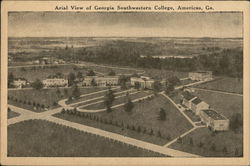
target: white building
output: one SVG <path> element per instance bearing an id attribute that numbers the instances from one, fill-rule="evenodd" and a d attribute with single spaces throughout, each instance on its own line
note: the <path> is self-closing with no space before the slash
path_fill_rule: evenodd
<path id="1" fill-rule="evenodd" d="M 207 81 L 212 80 L 212 71 L 200 71 L 196 72 L 189 72 L 189 77 L 191 80 L 200 81 Z"/>
<path id="2" fill-rule="evenodd" d="M 136 86 L 136 84 L 142 89 L 146 88 L 149 89 L 153 89 L 153 85 L 155 81 L 149 77 L 142 76 L 140 77 L 132 77 L 130 78 L 131 86 Z"/>
<path id="3" fill-rule="evenodd" d="M 207 109 L 205 110 L 201 110 L 200 115 L 201 120 L 205 123 L 207 127 L 212 127 L 210 128 L 214 131 L 224 131 L 229 130 L 229 119 L 226 118 L 226 117 L 212 109 Z"/>
<path id="4" fill-rule="evenodd" d="M 15 79 L 13 82 L 13 86 L 17 88 L 21 88 L 27 84 L 27 81 L 24 79 L 18 78 L 20 79 Z"/>
<path id="5" fill-rule="evenodd" d="M 68 85 L 68 81 L 67 79 L 59 78 L 48 78 L 42 81 L 42 83 L 43 83 L 45 87 L 67 87 Z"/>
<path id="6" fill-rule="evenodd" d="M 183 99 L 182 104 L 186 106 L 187 108 L 191 110 L 197 115 L 199 115 L 201 110 L 205 109 L 209 109 L 210 105 L 203 101 L 199 98 L 193 95 L 187 91 L 184 91 L 182 94 Z"/>
<path id="7" fill-rule="evenodd" d="M 82 83 L 82 86 L 94 86 L 92 85 L 99 86 L 117 86 L 118 84 L 119 79 L 118 76 L 88 76 L 84 77 L 84 79 Z"/>

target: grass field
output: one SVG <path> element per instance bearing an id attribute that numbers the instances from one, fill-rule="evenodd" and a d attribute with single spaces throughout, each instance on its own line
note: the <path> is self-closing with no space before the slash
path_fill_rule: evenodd
<path id="1" fill-rule="evenodd" d="M 8 126 L 8 157 L 164 157 L 164 155 L 159 154 L 141 149 L 118 142 L 111 141 L 102 137 L 96 136 L 89 134 L 70 128 L 58 125 L 53 123 L 40 120 L 31 120 L 23 122 Z"/>
<path id="2" fill-rule="evenodd" d="M 114 110 L 110 113 L 104 112 L 92 113 L 93 116 L 97 116 L 100 118 L 108 120 L 116 121 L 120 123 L 124 124 L 124 126 L 135 126 L 136 129 L 140 126 L 141 129 L 147 128 L 145 129 L 149 130 L 153 129 L 155 135 L 157 135 L 157 132 L 160 131 L 162 136 L 164 139 L 157 139 L 154 137 L 147 137 L 137 133 L 128 133 L 127 130 L 121 131 L 121 129 L 115 126 L 111 126 L 107 127 L 106 124 L 101 123 L 99 124 L 95 124 L 95 121 L 87 121 L 84 119 L 79 118 L 74 116 L 70 116 L 60 115 L 60 117 L 65 118 L 70 121 L 74 121 L 78 123 L 82 123 L 99 128 L 110 131 L 119 133 L 125 135 L 157 144 L 162 145 L 166 144 L 169 140 L 166 139 L 168 137 L 172 138 L 170 140 L 175 138 L 186 131 L 192 128 L 192 126 L 175 107 L 175 106 L 163 96 L 159 95 L 149 100 L 145 100 L 143 101 L 134 103 L 134 109 L 129 113 L 124 111 L 124 107 L 123 106 L 112 109 Z M 162 121 L 158 120 L 160 108 L 165 109 L 166 113 L 166 121 Z"/>
<path id="3" fill-rule="evenodd" d="M 200 128 L 196 130 L 187 135 L 183 138 L 183 143 L 177 143 L 177 142 L 171 145 L 170 148 L 192 153 L 203 156 L 212 157 L 226 157 L 241 156 L 243 147 L 242 139 L 242 132 L 236 133 L 232 132 L 234 131 L 219 132 L 214 135 L 212 133 L 208 128 Z M 211 145 L 215 144 L 215 149 L 211 149 Z M 201 141 L 204 144 L 201 148 L 199 145 Z M 190 144 L 190 139 L 192 139 L 194 144 Z M 234 151 L 237 151 L 238 148 L 238 153 Z M 224 149 L 226 146 L 226 150 Z"/>
<path id="4" fill-rule="evenodd" d="M 197 88 L 201 88 L 215 90 L 223 91 L 227 92 L 238 93 L 242 94 L 243 92 L 243 79 L 237 78 L 225 77 L 221 77 L 223 78 L 220 78 L 210 82 L 202 84 L 196 86 Z"/>
<path id="5" fill-rule="evenodd" d="M 194 122 L 196 122 L 201 121 L 200 117 L 198 115 L 194 115 L 196 114 L 194 113 L 190 110 L 187 110 L 183 112 Z"/>
<path id="6" fill-rule="evenodd" d="M 207 103 L 213 108 L 224 115 L 228 118 L 229 118 L 235 113 L 240 113 L 242 116 L 243 110 L 243 97 L 231 95 L 224 94 L 213 92 L 202 91 L 196 90 L 195 93 L 195 95 L 199 97 Z"/>
<path id="7" fill-rule="evenodd" d="M 168 78 L 172 76 L 177 76 L 179 78 L 184 78 L 188 77 L 188 72 L 175 72 L 166 70 L 154 69 L 145 69 L 146 73 L 146 75 L 147 75 L 154 78 Z"/>
<path id="8" fill-rule="evenodd" d="M 83 74 L 87 72 L 87 69 L 83 68 L 85 69 L 74 70 L 75 67 L 76 69 L 75 65 L 60 65 L 52 68 L 49 67 L 45 68 L 39 67 L 13 68 L 8 69 L 8 73 L 10 73 L 12 72 L 15 77 L 22 77 L 26 79 L 31 82 L 37 80 L 35 79 L 39 79 L 41 80 L 45 79 L 50 75 L 54 75 L 58 72 L 59 72 L 63 73 L 66 78 L 70 72 L 75 73 L 75 74 L 79 71 L 83 73 Z"/>
<path id="9" fill-rule="evenodd" d="M 92 110 L 103 109 L 106 107 L 104 103 L 105 102 L 101 102 L 101 103 L 90 105 L 86 107 L 82 107 L 80 108 L 88 109 Z M 144 97 L 148 95 L 152 94 L 152 92 L 139 92 L 137 93 L 128 95 L 130 96 L 128 97 L 132 100 L 139 98 Z M 124 97 L 115 98 L 113 103 L 112 106 L 115 106 L 116 105 L 125 103 L 127 101 L 127 97 L 126 96 L 122 96 Z"/>
<path id="10" fill-rule="evenodd" d="M 10 110 L 10 112 L 9 110 L 7 116 L 8 118 L 8 119 L 16 117 L 20 115 L 20 114 Z"/>
<path id="11" fill-rule="evenodd" d="M 97 97 L 104 96 L 106 96 L 104 95 L 108 92 L 106 91 L 102 92 L 100 92 L 98 93 L 85 96 L 83 96 L 77 99 L 75 99 L 71 101 L 66 101 L 66 104 L 72 104 L 86 100 L 92 99 Z M 97 89 L 96 92 L 104 90 L 106 90 L 109 88 L 105 87 L 100 88 L 96 87 L 92 87 Z M 111 91 L 115 92 L 113 93 L 120 92 L 122 91 L 120 89 L 116 89 Z M 86 94 L 88 93 L 83 93 Z"/>
<path id="12" fill-rule="evenodd" d="M 135 69 L 131 69 L 127 68 L 128 69 L 124 68 L 122 69 L 109 67 L 107 66 L 89 66 L 87 67 L 93 70 L 104 74 L 108 74 L 109 72 L 113 70 L 116 74 L 116 75 L 123 74 L 133 74 L 139 72 L 143 72 Z"/>
<path id="13" fill-rule="evenodd" d="M 57 103 L 60 99 L 67 98 L 72 93 L 72 89 L 70 88 L 61 88 L 59 89 L 60 93 L 57 92 L 57 89 L 46 89 L 36 90 L 32 89 L 14 90 L 10 90 L 8 91 L 8 95 L 9 97 L 13 97 L 15 99 L 22 100 L 22 102 L 16 102 L 12 100 L 8 100 L 9 104 L 11 104 L 32 110 L 34 110 L 32 104 L 34 101 L 35 103 L 44 104 L 46 108 L 48 105 L 50 109 L 58 106 Z M 97 91 L 102 90 L 102 88 L 80 88 L 80 90 L 81 94 L 85 94 Z M 28 105 L 28 100 L 31 104 L 31 105 Z M 22 104 L 25 100 L 26 104 Z M 66 90 L 67 92 L 67 93 L 65 92 Z M 41 111 L 42 110 L 38 111 L 41 112 Z"/>

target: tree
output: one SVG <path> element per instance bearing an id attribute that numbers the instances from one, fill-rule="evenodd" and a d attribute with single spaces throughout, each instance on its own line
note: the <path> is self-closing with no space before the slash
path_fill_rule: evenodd
<path id="1" fill-rule="evenodd" d="M 222 150 L 224 152 L 222 153 L 227 153 L 228 151 L 226 146 L 224 146 Z"/>
<path id="2" fill-rule="evenodd" d="M 171 82 L 167 81 L 166 82 L 165 89 L 165 93 L 168 95 L 172 94 L 172 93 L 174 90 L 174 86 Z"/>
<path id="3" fill-rule="evenodd" d="M 30 85 L 34 88 L 34 89 L 39 90 L 43 88 L 44 86 L 42 82 L 38 79 L 35 79 L 37 80 Z"/>
<path id="4" fill-rule="evenodd" d="M 75 82 L 74 82 L 76 78 L 75 74 L 73 73 L 69 73 L 68 76 L 68 86 L 72 86 Z"/>
<path id="5" fill-rule="evenodd" d="M 64 89 L 64 95 L 67 96 L 68 96 L 68 90 L 66 89 Z"/>
<path id="6" fill-rule="evenodd" d="M 13 74 L 12 71 L 9 75 L 8 73 L 8 88 L 12 88 L 13 86 L 14 79 L 15 79 Z"/>
<path id="7" fill-rule="evenodd" d="M 236 132 L 237 130 L 238 129 L 242 127 L 243 126 L 243 122 L 242 117 L 240 113 L 235 113 L 231 116 L 230 121 L 230 128 L 234 131 Z"/>
<path id="8" fill-rule="evenodd" d="M 216 146 L 213 142 L 211 146 L 210 145 L 210 150 L 215 151 L 216 150 Z"/>
<path id="9" fill-rule="evenodd" d="M 190 137 L 189 142 L 190 145 L 193 145 L 193 141 L 192 137 Z"/>
<path id="10" fill-rule="evenodd" d="M 96 75 L 94 71 L 93 70 L 89 70 L 87 74 L 87 76 L 95 76 Z"/>
<path id="11" fill-rule="evenodd" d="M 82 79 L 83 77 L 83 73 L 79 71 L 80 72 L 78 72 L 76 77 L 79 79 Z"/>
<path id="12" fill-rule="evenodd" d="M 140 83 L 139 82 L 135 82 L 134 88 L 138 90 L 140 89 Z"/>
<path id="13" fill-rule="evenodd" d="M 127 101 L 124 106 L 124 110 L 127 112 L 131 112 L 134 107 L 134 104 L 129 97 L 128 97 Z"/>
<path id="14" fill-rule="evenodd" d="M 110 71 L 109 71 L 108 75 L 111 76 L 115 76 L 117 74 L 112 70 Z"/>
<path id="15" fill-rule="evenodd" d="M 160 81 L 154 81 L 153 86 L 153 88 L 154 92 L 158 92 L 161 91 L 162 87 L 162 85 Z"/>
<path id="16" fill-rule="evenodd" d="M 160 130 L 159 130 L 157 134 L 159 138 L 160 137 L 162 136 Z"/>
<path id="17" fill-rule="evenodd" d="M 121 75 L 119 78 L 119 82 L 118 80 L 120 87 L 121 85 L 121 90 L 123 90 L 127 89 L 127 87 L 126 83 L 128 80 L 128 79 L 125 75 Z"/>
<path id="18" fill-rule="evenodd" d="M 97 86 L 95 79 L 93 78 L 91 81 L 91 86 Z"/>
<path id="19" fill-rule="evenodd" d="M 166 119 L 166 113 L 164 109 L 162 108 L 160 108 L 159 116 L 158 119 L 162 121 L 165 121 Z"/>
<path id="20" fill-rule="evenodd" d="M 115 98 L 115 97 L 112 90 L 109 88 L 109 89 L 105 96 L 104 103 L 107 109 L 107 112 L 109 110 L 110 111 L 112 104 Z"/>
<path id="21" fill-rule="evenodd" d="M 61 94 L 61 92 L 59 88 L 58 87 L 56 90 L 56 94 L 59 98 Z"/>
<path id="22" fill-rule="evenodd" d="M 75 99 L 79 98 L 81 94 L 79 88 L 78 90 L 78 86 L 76 85 L 74 85 L 72 91 L 72 95 L 71 96 Z"/>

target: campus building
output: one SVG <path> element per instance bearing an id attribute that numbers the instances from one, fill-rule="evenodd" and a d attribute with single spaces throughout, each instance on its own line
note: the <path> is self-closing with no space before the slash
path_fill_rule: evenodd
<path id="1" fill-rule="evenodd" d="M 199 71 L 197 72 L 189 72 L 189 73 L 188 77 L 192 80 L 199 81 L 207 81 L 212 80 L 212 71 Z"/>
<path id="2" fill-rule="evenodd" d="M 199 98 L 193 95 L 187 91 L 184 91 L 182 94 L 182 99 L 183 97 L 182 104 L 184 105 L 189 109 L 193 111 L 196 115 L 200 115 L 200 111 L 204 109 L 209 109 L 209 104 L 207 104 L 207 103 L 203 101 Z"/>
<path id="3" fill-rule="evenodd" d="M 130 78 L 131 86 L 135 86 L 133 87 L 137 86 L 142 89 L 146 89 L 145 88 L 149 89 L 153 89 L 153 85 L 155 81 L 149 77 L 142 76 L 140 77 L 132 77 Z"/>
<path id="4" fill-rule="evenodd" d="M 200 112 L 200 116 L 201 120 L 205 123 L 207 127 L 212 127 L 210 128 L 214 131 L 225 131 L 229 129 L 229 119 L 226 118 L 226 117 L 212 109 L 204 109 L 206 110 L 201 110 Z"/>
<path id="5" fill-rule="evenodd" d="M 22 78 L 17 78 L 19 79 L 15 79 L 13 82 L 13 86 L 16 88 L 21 88 L 27 84 L 27 81 L 26 80 Z"/>
<path id="6" fill-rule="evenodd" d="M 82 82 L 82 86 L 116 86 L 118 85 L 119 77 L 117 76 L 86 76 Z"/>
<path id="7" fill-rule="evenodd" d="M 59 78 L 48 78 L 42 81 L 42 83 L 43 83 L 45 87 L 67 87 L 68 85 L 68 81 L 67 79 Z"/>

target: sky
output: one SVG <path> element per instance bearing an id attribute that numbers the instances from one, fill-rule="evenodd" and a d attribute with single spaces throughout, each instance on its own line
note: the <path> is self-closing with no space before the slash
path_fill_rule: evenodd
<path id="1" fill-rule="evenodd" d="M 131 13 L 101 13 L 67 12 L 17 12 L 13 13 L 9 13 L 8 26 L 8 35 L 11 37 L 115 37 L 191 37 L 242 37 L 242 13 L 177 13 L 153 12 L 147 13 L 143 12 Z"/>

